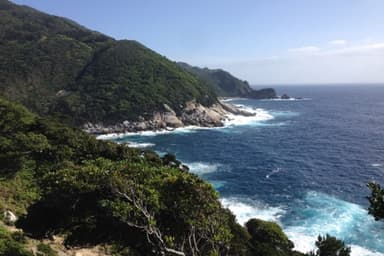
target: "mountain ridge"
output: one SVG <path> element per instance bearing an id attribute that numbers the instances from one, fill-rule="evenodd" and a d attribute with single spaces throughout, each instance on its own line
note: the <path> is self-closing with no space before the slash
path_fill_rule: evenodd
<path id="1" fill-rule="evenodd" d="M 244 81 L 234 76 L 229 72 L 222 69 L 210 69 L 206 67 L 202 68 L 195 66 L 190 65 L 184 62 L 177 62 L 178 65 L 186 70 L 191 73 L 197 76 L 202 80 L 212 87 L 217 95 L 221 97 L 240 97 L 258 99 L 270 99 L 277 98 L 277 94 L 273 88 L 265 88 L 257 90 L 251 88 L 248 82 L 244 80 Z"/>
<path id="2" fill-rule="evenodd" d="M 169 106 L 180 115 L 187 101 L 195 100 L 203 106 L 208 107 L 217 102 L 216 95 L 208 85 L 193 75 L 183 70 L 171 61 L 134 40 L 116 40 L 101 33 L 90 30 L 68 19 L 46 14 L 28 7 L 15 5 L 8 1 L 2 0 L 0 4 L 0 23 L 4 27 L 0 37 L 0 95 L 23 104 L 40 115 L 54 115 L 72 125 L 79 126 L 87 122 L 100 122 L 111 124 L 128 120 L 150 119 L 155 111 L 164 111 L 164 103 Z"/>

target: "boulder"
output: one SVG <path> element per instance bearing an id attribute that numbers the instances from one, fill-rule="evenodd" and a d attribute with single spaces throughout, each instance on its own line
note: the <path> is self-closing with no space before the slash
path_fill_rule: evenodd
<path id="1" fill-rule="evenodd" d="M 175 128 L 184 126 L 183 122 L 174 114 L 170 112 L 166 112 L 168 113 L 165 113 L 163 118 L 166 125 L 170 127 L 174 127 Z"/>
<path id="2" fill-rule="evenodd" d="M 281 97 L 281 99 L 290 99 L 290 98 L 287 94 L 283 94 Z"/>
<path id="3" fill-rule="evenodd" d="M 144 122 L 138 122 L 135 127 L 136 127 L 136 129 L 140 131 L 141 130 L 146 130 L 147 128 L 147 124 Z"/>
<path id="4" fill-rule="evenodd" d="M 10 210 L 6 210 L 4 213 L 4 221 L 7 223 L 15 223 L 18 219 L 16 215 L 11 211 Z"/>

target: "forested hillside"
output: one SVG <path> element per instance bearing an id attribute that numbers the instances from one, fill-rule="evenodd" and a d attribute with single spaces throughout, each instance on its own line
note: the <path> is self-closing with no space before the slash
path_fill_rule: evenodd
<path id="1" fill-rule="evenodd" d="M 178 62 L 178 65 L 186 70 L 191 73 L 195 75 L 208 84 L 215 92 L 218 96 L 225 97 L 240 97 L 256 99 L 270 99 L 277 98 L 277 94 L 273 88 L 267 88 L 256 90 L 251 88 L 247 81 L 243 81 L 237 78 L 226 71 L 221 69 L 217 69 L 201 68 L 187 64 L 188 63 Z"/>
<path id="2" fill-rule="evenodd" d="M 45 14 L 28 7 L 15 5 L 6 0 L 0 0 L 0 93 L 3 97 L 20 102 L 35 112 L 44 115 L 56 115 L 72 124 L 80 125 L 88 121 L 95 122 L 114 123 L 126 120 L 137 120 L 139 116 L 147 117 L 152 116 L 153 112 L 163 110 L 164 102 L 177 112 L 182 109 L 186 102 L 193 99 L 207 107 L 217 101 L 212 89 L 193 75 L 187 72 L 172 62 L 135 41 L 125 40 L 118 41 L 102 34 L 85 28 L 68 19 Z"/>

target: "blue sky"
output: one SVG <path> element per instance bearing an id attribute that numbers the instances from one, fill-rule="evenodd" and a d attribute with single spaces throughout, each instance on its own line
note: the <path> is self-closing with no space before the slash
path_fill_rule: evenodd
<path id="1" fill-rule="evenodd" d="M 182 0 L 101 0 L 96 1 L 86 0 L 14 0 L 15 3 L 27 5 L 48 13 L 70 18 L 87 27 L 104 33 L 119 39 L 135 39 L 173 60 L 184 61 L 194 65 L 212 68 L 223 68 L 253 84 L 364 83 L 384 83 L 384 0 L 196 0 L 192 1 Z"/>

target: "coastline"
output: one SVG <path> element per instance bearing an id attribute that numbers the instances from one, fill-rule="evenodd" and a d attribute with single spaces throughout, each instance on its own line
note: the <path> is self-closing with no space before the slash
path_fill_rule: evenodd
<path id="1" fill-rule="evenodd" d="M 182 129 L 194 129 L 215 128 L 224 127 L 225 123 L 237 116 L 246 117 L 253 117 L 258 114 L 253 111 L 248 111 L 240 107 L 219 100 L 219 102 L 209 107 L 206 107 L 194 101 L 187 102 L 183 110 L 178 114 L 172 109 L 168 105 L 164 104 L 165 111 L 161 112 L 155 112 L 152 118 L 148 120 L 142 118 L 138 121 L 130 121 L 126 120 L 120 123 L 109 125 L 104 125 L 101 123 L 96 123 L 96 124 L 89 122 L 83 125 L 83 130 L 88 133 L 95 135 L 99 138 L 116 137 L 125 134 L 138 134 L 146 132 L 166 133 Z"/>

